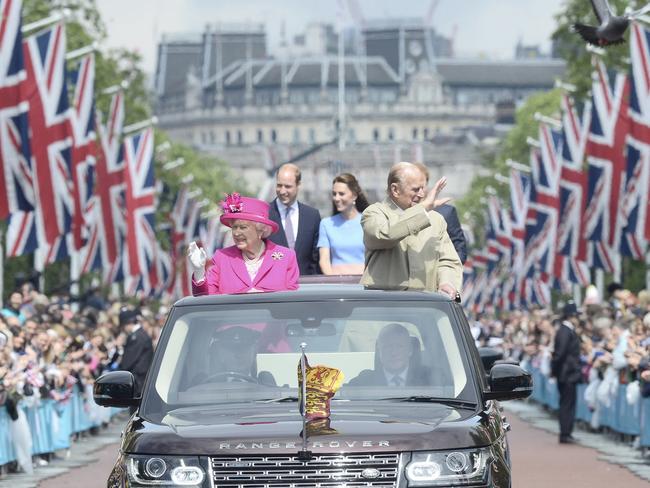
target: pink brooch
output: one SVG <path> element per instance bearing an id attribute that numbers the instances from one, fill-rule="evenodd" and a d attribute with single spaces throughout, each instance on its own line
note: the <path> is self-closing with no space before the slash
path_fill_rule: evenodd
<path id="1" fill-rule="evenodd" d="M 284 255 L 282 252 L 276 251 L 271 254 L 272 259 L 277 260 L 283 259 Z"/>
<path id="2" fill-rule="evenodd" d="M 222 209 L 223 207 L 224 212 L 229 213 L 237 213 L 243 211 L 243 203 L 240 194 L 235 192 L 231 194 L 226 194 L 225 199 L 221 203 Z"/>

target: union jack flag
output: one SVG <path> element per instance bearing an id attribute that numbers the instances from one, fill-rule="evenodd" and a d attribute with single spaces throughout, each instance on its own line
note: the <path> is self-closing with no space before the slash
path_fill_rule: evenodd
<path id="1" fill-rule="evenodd" d="M 526 280 L 525 291 L 525 296 L 526 302 L 529 306 L 538 305 L 536 306 L 548 307 L 551 302 L 551 297 L 550 288 L 547 282 L 538 276 Z"/>
<path id="2" fill-rule="evenodd" d="M 65 55 L 66 50 L 65 29 L 62 23 L 27 38 L 23 44 L 27 77 L 22 86 L 21 94 L 29 101 L 29 119 L 32 136 L 32 156 L 35 176 L 36 220 L 39 247 L 46 249 L 48 263 L 59 257 L 67 255 L 67 245 L 65 237 L 71 230 L 71 220 L 73 212 L 73 184 L 71 162 L 71 149 L 72 143 L 68 104 Z"/>
<path id="3" fill-rule="evenodd" d="M 474 282 L 476 274 L 473 263 L 473 256 L 469 255 L 463 266 L 462 297 L 463 304 L 466 308 L 470 309 L 473 303 L 475 290 L 474 287 Z"/>
<path id="4" fill-rule="evenodd" d="M 590 251 L 590 265 L 613 272 L 617 266 L 616 250 L 619 246 L 621 224 L 617 219 L 626 165 L 625 153 L 626 139 L 630 126 L 627 105 L 630 88 L 630 83 L 625 75 L 618 73 L 611 80 L 603 63 L 597 60 L 592 77 L 592 107 L 590 129 L 586 150 L 588 165 L 588 186 L 585 213 L 586 238 L 597 243 Z"/>
<path id="5" fill-rule="evenodd" d="M 32 211 L 34 202 L 33 179 L 29 141 L 29 127 L 27 115 L 29 104 L 21 98 L 21 84 L 26 76 L 24 65 L 21 30 L 21 0 L 0 0 L 0 72 L 0 219 L 4 220 L 14 211 Z"/>
<path id="6" fill-rule="evenodd" d="M 82 250 L 82 272 L 99 269 L 103 270 L 103 280 L 108 283 L 117 281 L 120 275 L 122 243 L 125 227 L 122 210 L 124 206 L 124 164 L 122 160 L 120 141 L 124 118 L 124 100 L 122 92 L 118 92 L 112 97 L 106 128 L 102 124 L 98 115 L 96 117 L 96 128 L 98 132 L 100 147 L 95 167 L 95 177 L 101 183 L 95 186 L 94 193 L 87 206 L 89 233 L 86 245 Z"/>
<path id="7" fill-rule="evenodd" d="M 183 235 L 184 240 L 178 254 L 180 260 L 178 270 L 179 270 L 178 279 L 179 286 L 176 293 L 183 293 L 179 296 L 187 296 L 191 295 L 191 287 L 192 271 L 188 265 L 184 250 L 186 249 L 189 242 L 200 240 L 200 214 L 201 206 L 197 200 L 193 198 L 189 198 L 186 205 L 183 223 Z"/>
<path id="8" fill-rule="evenodd" d="M 541 272 L 549 277 L 554 275 L 557 232 L 560 205 L 559 192 L 559 184 L 561 169 L 561 157 L 562 137 L 561 132 L 551 128 L 548 124 L 542 123 L 539 127 L 539 140 L 540 146 L 539 157 L 534 158 L 531 166 L 535 191 L 535 199 L 529 203 L 535 208 L 537 220 L 536 231 L 544 238 L 539 241 L 540 245 L 536 252 Z"/>
<path id="9" fill-rule="evenodd" d="M 625 176 L 625 193 L 620 205 L 620 217 L 623 222 L 620 251 L 623 255 L 630 256 L 638 260 L 644 260 L 647 248 L 647 241 L 644 235 L 648 207 L 647 203 L 649 198 L 648 189 L 650 182 L 650 146 L 631 137 L 628 141 L 627 156 L 627 170 Z"/>
<path id="10" fill-rule="evenodd" d="M 145 295 L 149 295 L 158 288 L 162 281 L 155 263 L 159 262 L 158 254 L 158 245 L 154 229 L 155 196 L 156 190 L 154 174 L 153 148 L 154 144 L 153 129 L 149 128 L 137 134 L 125 138 L 124 142 L 125 210 L 126 236 L 125 234 L 126 252 L 124 257 L 125 285 L 127 292 L 133 295 L 138 291 L 142 291 Z"/>
<path id="11" fill-rule="evenodd" d="M 186 235 L 187 228 L 186 227 L 189 200 L 189 191 L 186 187 L 182 187 L 176 195 L 176 199 L 171 212 L 170 219 L 172 224 L 170 233 L 171 243 L 171 252 L 173 276 L 168 289 L 169 294 L 175 297 L 189 296 L 191 293 L 191 274 L 188 270 L 187 261 L 184 251 L 184 248 L 189 242 Z"/>
<path id="12" fill-rule="evenodd" d="M 639 24 L 633 22 L 630 41 L 631 57 L 630 78 L 631 82 L 629 112 L 631 128 L 628 143 L 627 165 L 624 184 L 624 197 L 620 206 L 620 218 L 622 222 L 621 253 L 640 260 L 644 259 L 650 237 L 650 162 L 648 158 L 650 143 L 650 31 Z"/>
<path id="13" fill-rule="evenodd" d="M 527 208 L 526 219 L 524 262 L 521 273 L 521 277 L 517 286 L 522 303 L 529 305 L 541 305 L 537 297 L 545 295 L 541 292 L 546 289 L 551 276 L 543 272 L 543 267 L 547 262 L 542 262 L 540 257 L 548 257 L 549 239 L 551 232 L 551 218 L 548 212 L 544 211 L 537 203 L 538 199 L 537 182 L 541 177 L 539 173 L 543 170 L 540 149 L 532 147 L 530 153 L 530 166 L 534 169 L 533 173 L 538 171 L 538 177 L 532 176 L 529 181 L 528 193 L 529 197 Z"/>
<path id="14" fill-rule="evenodd" d="M 72 165 L 74 188 L 73 198 L 74 208 L 72 227 L 75 249 L 80 249 L 88 235 L 85 215 L 88 215 L 89 206 L 94 187 L 94 168 L 97 152 L 95 126 L 94 84 L 95 72 L 95 58 L 93 54 L 89 54 L 81 59 L 77 70 L 72 73 L 72 82 L 74 86 L 73 106 L 70 115 L 73 138 Z"/>
<path id="15" fill-rule="evenodd" d="M 475 283 L 475 289 L 476 291 L 474 297 L 474 312 L 482 312 L 485 310 L 485 306 L 489 299 L 489 273 L 486 271 L 481 271 L 477 276 Z"/>
<path id="16" fill-rule="evenodd" d="M 519 288 L 519 285 L 517 281 L 517 278 L 514 274 L 510 273 L 507 277 L 503 283 L 502 291 L 502 297 L 503 309 L 511 311 L 518 309 L 521 303 L 521 298 L 518 292 Z"/>
<path id="17" fill-rule="evenodd" d="M 496 196 L 491 196 L 488 200 L 488 220 L 490 224 L 490 232 L 492 236 L 488 243 L 488 249 L 492 254 L 496 254 L 502 260 L 509 265 L 512 254 L 512 233 L 508 215 L 506 211 L 501 207 L 501 203 Z"/>
<path id="18" fill-rule="evenodd" d="M 573 100 L 566 93 L 562 98 L 562 140 L 563 138 L 560 185 L 560 220 L 558 228 L 558 253 L 565 256 L 570 256 L 586 262 L 587 256 L 587 242 L 584 238 L 584 215 L 587 180 L 587 175 L 583 170 L 584 155 L 589 131 L 589 121 L 591 117 L 591 105 L 587 103 L 582 112 L 582 117 L 578 116 Z"/>
<path id="19" fill-rule="evenodd" d="M 587 177 L 582 167 L 589 126 L 587 122 L 590 118 L 590 104 L 584 107 L 581 119 L 578 115 L 572 99 L 565 94 L 562 99 L 562 151 L 559 187 L 559 211 L 557 237 L 557 253 L 555 258 L 554 275 L 559 280 L 560 288 L 567 288 L 569 282 L 585 286 L 590 282 L 590 275 L 587 261 L 587 241 L 583 238 L 584 232 L 584 225 L 585 189 L 587 182 Z"/>
<path id="20" fill-rule="evenodd" d="M 510 175 L 510 192 L 511 214 L 511 235 L 513 250 L 512 269 L 521 277 L 524 264 L 525 251 L 526 221 L 530 197 L 530 177 L 521 171 L 512 168 Z"/>
<path id="21" fill-rule="evenodd" d="M 6 257 L 13 257 L 33 253 L 38 247 L 38 242 L 35 221 L 35 212 L 31 211 L 17 211 L 10 214 L 8 221 L 8 225 L 5 237 L 6 241 Z"/>
<path id="22" fill-rule="evenodd" d="M 156 265 L 157 273 L 160 278 L 160 281 L 155 291 L 155 296 L 165 296 L 171 282 L 173 280 L 174 272 L 172 265 L 172 259 L 169 253 L 162 249 L 158 240 L 156 243 L 157 247 L 156 251 L 157 259 Z"/>
<path id="23" fill-rule="evenodd" d="M 202 246 L 205 250 L 207 256 L 212 256 L 217 249 L 221 246 L 219 241 L 220 239 L 220 231 L 221 225 L 216 212 L 202 216 L 199 225 L 199 235 Z"/>

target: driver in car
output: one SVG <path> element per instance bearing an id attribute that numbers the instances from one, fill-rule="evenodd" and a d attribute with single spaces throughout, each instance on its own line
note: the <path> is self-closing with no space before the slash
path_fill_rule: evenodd
<path id="1" fill-rule="evenodd" d="M 211 341 L 210 356 L 210 377 L 220 381 L 229 382 L 245 381 L 272 386 L 276 385 L 273 375 L 267 371 L 257 372 L 256 355 L 258 347 L 258 342 L 261 335 L 258 331 L 239 326 L 234 326 L 217 331 Z"/>
<path id="2" fill-rule="evenodd" d="M 375 369 L 363 371 L 349 382 L 348 386 L 391 386 L 395 387 L 408 386 L 422 386 L 429 385 L 431 371 L 419 363 L 419 339 L 411 337 L 408 331 L 402 324 L 392 323 L 385 326 L 378 335 L 375 353 Z"/>

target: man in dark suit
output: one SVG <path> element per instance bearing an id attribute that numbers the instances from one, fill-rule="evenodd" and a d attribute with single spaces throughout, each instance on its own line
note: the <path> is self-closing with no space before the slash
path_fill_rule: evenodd
<path id="1" fill-rule="evenodd" d="M 391 386 L 395 387 L 406 386 L 424 386 L 430 384 L 430 369 L 421 366 L 414 356 L 419 353 L 419 343 L 416 351 L 411 337 L 407 329 L 400 324 L 392 323 L 385 326 L 381 331 L 378 337 L 375 354 L 377 359 L 375 369 L 363 371 L 349 382 L 349 386 Z"/>
<path id="2" fill-rule="evenodd" d="M 459 220 L 456 209 L 451 205 L 446 203 L 433 209 L 443 216 L 447 224 L 447 232 L 462 263 L 464 264 L 467 258 L 467 252 L 465 236 L 460 223 Z"/>
<path id="3" fill-rule="evenodd" d="M 141 394 L 145 379 L 153 358 L 153 346 L 151 338 L 143 328 L 140 322 L 141 316 L 137 310 L 123 309 L 119 315 L 120 324 L 128 334 L 124 350 L 119 369 L 131 372 L 135 378 L 136 386 L 136 397 Z"/>
<path id="4" fill-rule="evenodd" d="M 556 379 L 560 397 L 559 414 L 560 434 L 559 443 L 574 443 L 575 441 L 572 435 L 576 410 L 577 386 L 581 378 L 580 355 L 580 341 L 575 329 L 579 324 L 577 307 L 572 301 L 563 306 L 561 323 L 558 327 L 555 337 L 551 366 L 551 374 Z"/>
<path id="5" fill-rule="evenodd" d="M 268 238 L 277 244 L 294 249 L 300 270 L 300 275 L 308 275 L 320 273 L 318 262 L 319 255 L 317 246 L 319 234 L 319 229 L 321 217 L 318 210 L 297 201 L 301 178 L 300 168 L 293 164 L 284 164 L 279 169 L 276 176 L 276 198 L 270 204 L 269 218 L 280 226 L 280 230 Z"/>

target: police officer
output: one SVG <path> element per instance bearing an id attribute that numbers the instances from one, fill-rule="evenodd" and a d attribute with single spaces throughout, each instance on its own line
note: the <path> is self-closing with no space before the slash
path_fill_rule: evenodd
<path id="1" fill-rule="evenodd" d="M 572 433 L 575 420 L 577 391 L 577 386 L 581 378 L 580 355 L 580 341 L 575 329 L 579 324 L 577 307 L 573 302 L 569 302 L 562 308 L 561 322 L 556 332 L 551 367 L 552 376 L 556 379 L 559 392 L 559 419 L 560 431 L 559 442 L 563 444 L 570 444 L 575 442 Z"/>
<path id="2" fill-rule="evenodd" d="M 120 311 L 119 318 L 120 324 L 127 334 L 127 337 L 122 358 L 120 362 L 120 369 L 129 371 L 134 375 L 136 386 L 136 396 L 140 396 L 143 387 L 147 372 L 151 364 L 153 357 L 153 345 L 150 337 L 141 325 L 141 317 L 139 311 L 124 308 Z"/>

